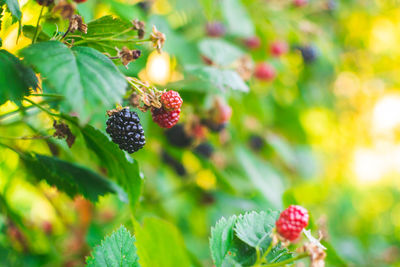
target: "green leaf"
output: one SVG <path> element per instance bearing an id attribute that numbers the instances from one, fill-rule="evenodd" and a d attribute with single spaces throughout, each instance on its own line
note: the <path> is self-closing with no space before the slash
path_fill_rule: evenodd
<path id="1" fill-rule="evenodd" d="M 112 108 L 116 102 L 119 102 L 124 94 L 127 83 L 124 77 L 107 57 L 92 48 L 84 47 L 74 47 L 70 49 L 60 42 L 54 41 L 47 41 L 49 42 L 38 43 L 25 48 L 21 53 L 25 61 L 34 67 L 42 76 L 47 89 L 47 93 L 54 93 L 66 96 L 60 107 L 62 112 L 74 112 L 78 114 L 82 122 L 87 122 L 96 110 L 103 113 L 108 109 Z"/>
<path id="2" fill-rule="evenodd" d="M 53 157 L 37 154 L 29 154 L 25 153 L 20 155 L 24 163 L 34 176 L 39 180 L 44 179 L 49 185 L 56 186 L 59 190 L 64 192 L 71 197 L 82 194 L 86 198 L 93 202 L 97 201 L 99 197 L 109 193 L 116 193 L 121 201 L 127 201 L 126 193 L 117 185 L 111 181 L 88 169 L 82 166 Z"/>
<path id="3" fill-rule="evenodd" d="M 237 219 L 236 216 L 232 216 L 227 219 L 222 217 L 211 230 L 210 246 L 211 254 L 215 264 L 217 267 L 221 266 L 228 252 L 232 242 L 234 235 L 234 231 L 233 229 Z"/>
<path id="4" fill-rule="evenodd" d="M 232 70 L 222 70 L 214 67 L 206 66 L 191 66 L 187 68 L 187 72 L 192 75 L 196 76 L 200 80 L 210 83 L 211 86 L 213 86 L 223 92 L 229 89 L 242 91 L 244 92 L 248 92 L 249 88 L 243 80 L 238 74 L 238 73 Z"/>
<path id="5" fill-rule="evenodd" d="M 74 37 L 74 42 L 80 45 L 84 46 L 88 46 L 93 48 L 101 52 L 106 52 L 113 56 L 116 55 L 117 51 L 115 47 L 122 48 L 120 47 L 126 46 L 131 49 L 135 48 L 134 47 L 134 43 L 131 41 L 127 41 L 117 42 L 109 40 L 99 41 L 83 41 L 83 38 L 87 39 L 94 38 L 109 38 L 113 36 L 118 39 L 124 39 L 132 38 L 137 36 L 137 31 L 129 30 L 133 26 L 130 21 L 117 18 L 110 15 L 108 16 L 104 16 L 88 23 L 88 27 L 87 34 L 80 33 L 77 32 L 73 35 L 80 35 L 83 37 Z"/>
<path id="6" fill-rule="evenodd" d="M 142 227 L 139 223 L 135 222 L 135 234 L 137 241 L 137 249 L 139 258 L 139 262 L 142 267 L 152 267 L 156 266 L 169 267 L 175 267 L 177 266 L 182 267 L 191 266 L 190 259 L 186 251 L 184 242 L 181 235 L 174 225 L 157 218 L 145 218 Z"/>
<path id="7" fill-rule="evenodd" d="M 262 161 L 255 156 L 247 149 L 243 147 L 237 147 L 236 152 L 237 159 L 243 170 L 247 175 L 248 179 L 252 182 L 255 187 L 273 207 L 278 209 L 282 208 L 282 196 L 284 192 L 285 188 L 283 182 L 283 178 L 269 163 Z"/>
<path id="8" fill-rule="evenodd" d="M 87 259 L 87 266 L 92 267 L 101 267 L 105 266 L 110 267 L 139 267 L 137 251 L 135 245 L 135 239 L 123 225 L 118 230 L 114 231 L 111 235 L 105 238 L 101 243 L 101 245 L 96 246 L 91 254 L 91 257 Z"/>
<path id="9" fill-rule="evenodd" d="M 10 53 L 5 50 L 0 50 L 0 105 L 4 103 L 8 100 L 15 101 L 21 101 L 24 96 L 29 94 L 29 88 L 36 89 L 38 81 L 34 72 L 29 68 L 23 65 L 21 61 L 16 57 Z"/>
<path id="10" fill-rule="evenodd" d="M 22 27 L 22 31 L 25 37 L 26 36 L 28 38 L 33 39 L 36 28 L 35 26 L 29 25 L 25 25 Z M 37 40 L 39 42 L 44 42 L 50 40 L 50 36 L 48 36 L 45 32 L 41 31 L 40 31 L 38 35 Z"/>
<path id="11" fill-rule="evenodd" d="M 139 170 L 137 162 L 130 157 L 124 152 L 117 147 L 119 146 L 109 140 L 109 138 L 100 131 L 88 125 L 81 130 L 88 147 L 90 149 L 97 155 L 102 165 L 108 170 L 108 176 L 115 180 L 119 184 L 123 187 L 128 194 L 131 209 L 133 210 L 140 197 L 143 179 Z"/>
<path id="12" fill-rule="evenodd" d="M 250 18 L 250 17 L 246 11 L 246 9 L 243 5 L 240 0 L 221 0 L 221 9 L 227 28 L 228 33 L 235 36 L 244 37 L 249 37 L 255 34 L 254 26 Z"/>
<path id="13" fill-rule="evenodd" d="M 258 213 L 253 211 L 239 216 L 235 225 L 234 229 L 237 237 L 250 246 L 254 248 L 267 249 L 272 239 L 271 237 L 271 233 L 279 214 L 271 211 Z"/>
<path id="14" fill-rule="evenodd" d="M 199 49 L 203 55 L 210 59 L 215 63 L 221 66 L 226 66 L 232 63 L 244 54 L 240 49 L 233 45 L 229 43 L 222 40 L 216 39 L 204 39 L 199 44 Z"/>
<path id="15" fill-rule="evenodd" d="M 22 15 L 18 1 L 19 0 L 0 0 L 0 5 L 2 5 L 6 4 L 7 6 L 8 11 L 12 14 L 13 20 L 13 22 L 21 20 L 21 17 Z"/>

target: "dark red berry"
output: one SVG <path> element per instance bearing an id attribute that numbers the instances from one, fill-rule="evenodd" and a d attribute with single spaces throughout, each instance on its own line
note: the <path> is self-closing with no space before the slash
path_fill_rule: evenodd
<path id="1" fill-rule="evenodd" d="M 245 46 L 249 48 L 250 49 L 254 50 L 259 48 L 261 44 L 261 41 L 259 37 L 255 36 L 251 37 L 250 37 L 244 40 L 244 42 Z"/>
<path id="2" fill-rule="evenodd" d="M 110 117 L 107 121 L 107 126 L 106 131 L 110 136 L 113 142 L 119 145 L 119 148 L 128 152 L 128 153 L 132 153 L 137 151 L 142 148 L 145 144 L 145 140 L 144 131 L 141 124 L 137 113 L 125 108 L 117 112 L 113 112 Z"/>
<path id="3" fill-rule="evenodd" d="M 270 48 L 270 52 L 272 56 L 278 57 L 284 54 L 288 51 L 288 46 L 286 42 L 280 41 L 276 41 L 272 43 L 271 42 Z"/>
<path id="4" fill-rule="evenodd" d="M 172 91 L 168 91 L 162 94 L 161 99 L 164 109 L 169 110 L 177 110 L 181 108 L 183 101 L 178 92 L 171 90 Z"/>
<path id="5" fill-rule="evenodd" d="M 302 231 L 308 224 L 309 217 L 308 212 L 305 208 L 297 205 L 291 205 L 281 213 L 279 218 L 276 222 L 276 228 L 279 235 L 288 240 L 293 241 L 299 237 Z"/>
<path id="6" fill-rule="evenodd" d="M 87 1 L 88 0 L 73 0 L 74 2 L 79 3 L 83 3 Z"/>
<path id="7" fill-rule="evenodd" d="M 308 4 L 308 0 L 293 0 L 293 5 L 297 7 L 301 7 L 307 4 Z"/>
<path id="8" fill-rule="evenodd" d="M 153 121 L 158 124 L 161 128 L 170 128 L 174 126 L 179 120 L 180 114 L 181 109 L 176 110 L 168 111 L 163 108 L 158 109 L 156 108 L 152 108 L 151 110 Z"/>
<path id="9" fill-rule="evenodd" d="M 274 67 L 266 63 L 260 63 L 256 65 L 255 72 L 254 74 L 257 79 L 264 81 L 270 81 L 274 79 L 276 75 L 276 73 Z"/>
<path id="10" fill-rule="evenodd" d="M 208 22 L 206 25 L 206 32 L 208 36 L 213 37 L 220 37 L 224 35 L 225 35 L 226 31 L 225 27 L 221 22 L 215 21 L 213 22 Z"/>

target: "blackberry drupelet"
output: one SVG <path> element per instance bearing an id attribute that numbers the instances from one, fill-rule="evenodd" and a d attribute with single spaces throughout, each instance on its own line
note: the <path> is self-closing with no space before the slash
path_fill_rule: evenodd
<path id="1" fill-rule="evenodd" d="M 136 112 L 130 110 L 125 108 L 121 110 L 113 113 L 112 113 L 107 121 L 107 126 L 106 131 L 111 137 L 113 142 L 119 145 L 119 148 L 128 152 L 129 153 L 133 153 L 137 151 L 142 148 L 145 144 L 145 140 L 144 131 L 141 124 L 140 125 L 140 120 Z"/>

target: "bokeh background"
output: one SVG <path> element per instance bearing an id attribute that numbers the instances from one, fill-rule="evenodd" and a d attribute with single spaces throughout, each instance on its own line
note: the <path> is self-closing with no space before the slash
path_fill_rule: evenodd
<path id="1" fill-rule="evenodd" d="M 193 149 L 173 146 L 165 137 L 165 132 L 153 123 L 149 114 L 140 114 L 147 138 L 146 148 L 132 155 L 138 161 L 145 178 L 145 186 L 135 216 L 138 220 L 149 215 L 163 218 L 178 227 L 193 258 L 201 266 L 212 266 L 207 242 L 211 226 L 221 217 L 252 210 L 281 209 L 287 205 L 297 203 L 307 208 L 312 215 L 312 228 L 321 230 L 328 243 L 328 266 L 400 266 L 400 178 L 400 68 L 400 2 L 395 0 L 311 0 L 302 8 L 294 7 L 291 1 L 275 0 L 218 1 L 214 0 L 157 0 L 146 4 L 131 0 L 90 0 L 76 7 L 86 22 L 110 14 L 129 20 L 137 18 L 145 20 L 149 28 L 154 25 L 168 37 L 162 55 L 144 47 L 142 57 L 126 69 L 119 66 L 125 74 L 138 77 L 161 88 L 177 89 L 184 99 L 182 126 L 191 121 L 194 115 L 201 118 L 218 98 L 229 104 L 232 110 L 230 122 L 221 133 L 206 132 L 206 140 L 214 149 L 210 159 L 195 153 Z M 100 243 L 103 237 L 121 224 L 132 226 L 130 210 L 114 196 L 106 196 L 94 205 L 81 198 L 72 199 L 43 183 L 33 185 L 14 152 L 0 148 L 0 234 L 0 258 L 11 266 L 81 266 L 92 247 Z M 267 82 L 251 77 L 248 82 L 250 92 L 217 88 L 191 78 L 190 67 L 204 65 L 204 49 L 200 44 L 208 39 L 206 27 L 209 22 L 221 22 L 227 30 L 226 34 L 213 39 L 224 40 L 237 47 L 255 63 L 268 62 L 276 71 L 276 78 Z M 0 136 L 31 136 L 37 129 L 51 133 L 52 121 L 38 110 L 32 110 L 30 116 L 23 117 L 4 115 L 17 108 L 10 101 L 0 107 Z M 70 150 L 62 140 L 53 140 L 62 158 L 101 170 L 79 136 Z M 11 24 L 9 15 L 4 14 L 0 35 L 5 49 L 15 52 L 31 43 L 23 34 L 17 42 L 18 24 Z M 34 1 L 20 0 L 24 25 L 35 25 L 41 7 Z M 25 149 L 51 154 L 47 142 L 35 140 L 11 140 L 16 145 Z M 268 47 L 276 40 L 287 42 L 290 51 L 279 57 L 273 57 Z M 301 46 L 315 47 L 316 59 L 311 63 L 305 62 L 300 51 Z M 26 229 L 10 228 L 5 210 L 23 220 Z M 251 51 L 242 41 L 251 36 L 259 36 L 262 46 Z M 106 117 L 100 115 L 94 124 L 103 130 Z M 54 25 L 42 26 L 50 33 L 54 32 Z M 27 245 L 24 235 L 36 241 Z M 165 155 L 176 159 L 173 167 Z M 248 32 L 247 22 L 252 24 L 254 32 Z M 246 21 L 241 18 L 243 9 L 247 16 Z"/>

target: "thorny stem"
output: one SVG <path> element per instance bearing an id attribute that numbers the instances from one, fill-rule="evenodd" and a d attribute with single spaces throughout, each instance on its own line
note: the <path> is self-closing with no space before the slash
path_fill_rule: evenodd
<path id="1" fill-rule="evenodd" d="M 32 44 L 34 44 L 36 41 L 38 37 L 38 30 L 40 22 L 43 12 L 45 6 L 43 5 L 41 8 L 39 16 L 37 22 L 35 32 L 32 40 Z"/>
<path id="2" fill-rule="evenodd" d="M 268 264 L 261 265 L 264 267 L 270 267 L 285 266 L 285 265 L 293 262 L 306 257 L 309 255 L 305 253 L 301 254 L 300 254 L 295 257 L 276 263 Z"/>

